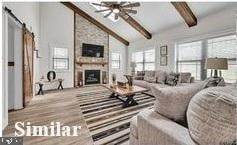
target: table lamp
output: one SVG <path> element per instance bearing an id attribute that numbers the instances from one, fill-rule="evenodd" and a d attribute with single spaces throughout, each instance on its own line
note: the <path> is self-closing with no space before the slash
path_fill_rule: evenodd
<path id="1" fill-rule="evenodd" d="M 207 69 L 211 69 L 211 78 L 212 76 L 215 78 L 220 77 L 222 76 L 221 71 L 222 70 L 228 70 L 228 63 L 227 58 L 220 58 L 214 57 L 216 58 L 207 58 L 206 61 L 205 68 Z M 214 77 L 213 75 L 213 69 L 214 70 Z M 219 71 L 219 77 L 218 74 L 218 69 Z"/>
<path id="2" fill-rule="evenodd" d="M 131 62 L 130 65 L 130 66 L 132 69 L 132 76 L 136 75 L 135 74 L 136 63 L 135 62 Z"/>

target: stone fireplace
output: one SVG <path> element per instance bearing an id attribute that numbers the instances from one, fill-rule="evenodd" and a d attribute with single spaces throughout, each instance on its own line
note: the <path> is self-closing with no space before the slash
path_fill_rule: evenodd
<path id="1" fill-rule="evenodd" d="M 75 61 L 74 72 L 75 70 L 74 77 L 74 86 L 76 87 L 80 87 L 85 85 L 104 84 L 109 83 L 109 63 L 108 65 L 109 59 L 109 34 L 98 27 L 84 18 L 77 14 L 76 13 L 75 22 L 75 58 L 74 56 Z M 83 55 L 83 44 L 89 44 L 103 46 L 104 48 L 104 54 L 100 56 L 102 57 L 92 56 L 90 57 Z"/>
<path id="2" fill-rule="evenodd" d="M 84 81 L 86 82 L 83 84 L 87 85 L 98 84 L 100 84 L 101 81 L 100 76 L 100 70 L 85 70 L 84 75 L 85 73 L 84 77 L 85 75 Z"/>

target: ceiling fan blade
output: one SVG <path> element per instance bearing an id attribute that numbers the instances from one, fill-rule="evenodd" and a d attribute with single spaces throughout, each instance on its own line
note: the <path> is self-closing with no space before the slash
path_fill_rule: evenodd
<path id="1" fill-rule="evenodd" d="M 109 6 L 101 4 L 95 3 L 90 3 L 96 6 L 106 7 L 110 7 Z"/>
<path id="2" fill-rule="evenodd" d="M 123 2 L 123 1 L 118 4 L 121 6 L 123 5 L 128 2 Z"/>
<path id="3" fill-rule="evenodd" d="M 124 11 L 128 13 L 137 14 L 137 11 L 136 10 L 128 9 L 123 9 Z"/>
<path id="4" fill-rule="evenodd" d="M 118 14 L 115 14 L 115 15 L 114 19 L 117 20 L 118 18 Z"/>
<path id="5" fill-rule="evenodd" d="M 111 10 L 108 14 L 104 15 L 104 18 L 106 18 L 111 15 L 113 11 Z"/>
<path id="6" fill-rule="evenodd" d="M 118 3 L 114 1 L 115 2 L 110 1 L 112 2 L 106 2 L 108 1 L 104 2 L 100 2 L 107 5 L 111 5 L 116 4 Z"/>
<path id="7" fill-rule="evenodd" d="M 110 10 L 111 9 L 104 9 L 102 10 L 97 10 L 94 12 L 98 13 L 103 12 Z"/>
<path id="8" fill-rule="evenodd" d="M 140 3 L 138 2 L 134 2 L 136 3 L 131 3 L 120 7 L 125 8 L 135 7 L 139 7 L 140 5 Z"/>

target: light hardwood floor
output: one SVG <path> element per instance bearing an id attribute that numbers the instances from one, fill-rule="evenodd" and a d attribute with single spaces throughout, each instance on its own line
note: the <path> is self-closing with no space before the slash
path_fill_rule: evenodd
<path id="1" fill-rule="evenodd" d="M 38 96 L 34 97 L 32 101 L 25 109 L 17 111 L 11 112 L 9 114 L 9 123 L 8 127 L 4 131 L 4 136 L 14 136 L 15 128 L 15 122 L 31 122 L 32 125 L 50 125 L 50 122 L 55 122 L 59 121 L 61 124 L 71 126 L 76 125 L 80 125 L 82 128 L 80 132 L 78 137 L 24 137 L 24 145 L 92 145 L 93 143 L 92 139 L 90 135 L 81 111 L 80 106 L 76 97 L 79 94 L 85 90 L 83 89 L 92 89 L 94 88 L 75 89 L 65 89 L 62 91 L 54 91 L 48 92 L 42 96 Z"/>

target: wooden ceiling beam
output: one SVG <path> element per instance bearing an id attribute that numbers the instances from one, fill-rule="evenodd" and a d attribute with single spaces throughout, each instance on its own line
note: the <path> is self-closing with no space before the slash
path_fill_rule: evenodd
<path id="1" fill-rule="evenodd" d="M 195 16 L 190 8 L 186 2 L 171 2 L 172 4 L 183 18 L 188 26 L 191 27 L 197 25 L 197 20 L 196 16 Z"/>
<path id="2" fill-rule="evenodd" d="M 126 22 L 130 25 L 140 33 L 146 38 L 149 39 L 153 38 L 152 37 L 151 33 L 150 33 L 142 26 L 134 19 L 129 15 L 125 13 L 118 15 Z"/>
<path id="3" fill-rule="evenodd" d="M 120 36 L 105 26 L 89 15 L 85 12 L 83 11 L 75 5 L 73 3 L 69 2 L 60 2 L 63 4 L 67 7 L 74 11 L 74 12 L 78 14 L 90 22 L 94 24 L 98 27 L 112 36 L 127 46 L 129 45 L 129 42 L 128 41 L 124 39 Z"/>

